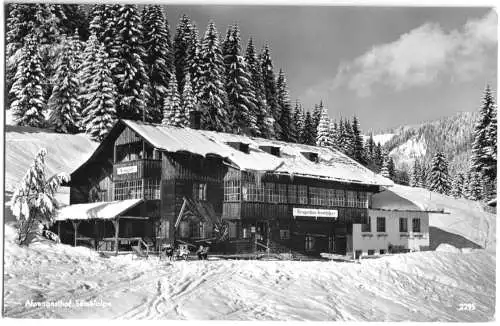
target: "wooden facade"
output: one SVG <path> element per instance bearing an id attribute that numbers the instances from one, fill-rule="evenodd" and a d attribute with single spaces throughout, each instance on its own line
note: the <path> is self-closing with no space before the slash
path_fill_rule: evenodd
<path id="1" fill-rule="evenodd" d="M 253 251 L 261 249 L 280 251 L 294 250 L 305 253 L 336 252 L 345 254 L 349 235 L 353 223 L 364 223 L 368 215 L 368 204 L 364 207 L 350 207 L 346 205 L 315 204 L 309 198 L 309 189 L 317 187 L 345 192 L 352 191 L 365 194 L 369 201 L 369 194 L 379 191 L 378 186 L 338 182 L 270 173 L 243 172 L 225 161 L 222 157 L 212 156 L 205 157 L 187 152 L 167 152 L 154 147 L 147 140 L 124 124 L 118 124 L 91 158 L 72 175 L 70 197 L 71 204 L 137 198 L 143 198 L 145 202 L 125 214 L 147 219 L 149 226 L 141 226 L 142 233 L 153 238 L 157 247 L 165 243 L 172 243 L 177 239 L 201 238 L 213 235 L 213 230 L 196 231 L 197 225 L 175 227 L 186 199 L 206 203 L 214 213 L 213 219 L 224 221 L 229 225 L 229 240 L 216 246 L 221 250 L 229 252 Z M 273 184 L 280 189 L 280 196 L 290 197 L 289 186 L 306 187 L 306 202 L 267 202 L 262 194 L 262 200 L 251 200 L 248 195 L 249 185 Z M 337 212 L 338 218 L 294 216 L 293 208 L 322 209 Z M 193 223 L 200 223 L 200 219 L 193 218 Z"/>

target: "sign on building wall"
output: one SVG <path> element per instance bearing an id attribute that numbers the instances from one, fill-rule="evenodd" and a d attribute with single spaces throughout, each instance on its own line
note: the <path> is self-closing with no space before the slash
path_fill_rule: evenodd
<path id="1" fill-rule="evenodd" d="M 135 164 L 134 166 L 130 166 L 122 167 L 117 168 L 117 175 L 121 175 L 125 174 L 136 173 L 137 171 L 137 167 Z"/>
<path id="2" fill-rule="evenodd" d="M 338 216 L 338 210 L 321 209 L 303 208 L 293 208 L 293 216 L 297 216 L 318 217 L 322 217 L 337 218 Z"/>

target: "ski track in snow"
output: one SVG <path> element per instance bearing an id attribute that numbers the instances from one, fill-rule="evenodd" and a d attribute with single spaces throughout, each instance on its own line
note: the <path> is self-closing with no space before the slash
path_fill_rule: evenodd
<path id="1" fill-rule="evenodd" d="M 7 238 L 5 250 L 5 316 L 16 318 L 88 318 L 151 319 L 297 320 L 382 321 L 488 321 L 493 319 L 495 299 L 495 252 L 490 250 L 471 250 L 467 252 L 426 252 L 403 254 L 363 260 L 360 264 L 317 261 L 232 261 L 222 260 L 169 262 L 153 257 L 147 259 L 133 259 L 131 254 L 103 259 L 89 249 L 37 242 L 28 248 L 20 248 Z M 102 300 L 110 303 L 112 307 L 78 308 L 29 308 L 23 304 L 30 299 L 35 301 L 80 300 Z M 477 310 L 470 312 L 457 310 L 460 303 L 474 303 Z M 7 226 L 11 237 L 14 230 Z"/>

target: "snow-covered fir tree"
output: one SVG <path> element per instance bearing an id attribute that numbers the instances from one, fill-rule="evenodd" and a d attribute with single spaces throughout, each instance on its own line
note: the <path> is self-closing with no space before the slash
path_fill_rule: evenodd
<path id="1" fill-rule="evenodd" d="M 83 126 L 92 139 L 100 142 L 104 139 L 111 129 L 116 121 L 116 88 L 113 82 L 109 57 L 102 44 L 98 44 L 95 50 L 94 64 L 92 69 L 93 74 L 87 81 L 84 87 L 85 91 L 84 95 L 86 106 L 84 107 L 82 115 L 83 119 Z M 93 38 L 96 36 L 91 36 L 89 40 Z"/>
<path id="2" fill-rule="evenodd" d="M 57 174 L 47 179 L 46 170 L 46 162 L 47 151 L 44 149 L 40 149 L 33 163 L 27 171 L 23 178 L 17 186 L 12 196 L 10 203 L 10 208 L 17 221 L 18 241 L 19 245 L 28 245 L 30 240 L 30 235 L 35 232 L 39 225 L 44 225 L 48 227 L 54 222 L 53 217 L 58 206 L 55 195 L 61 183 L 69 181 L 69 176 L 63 173 Z"/>
<path id="3" fill-rule="evenodd" d="M 82 63 L 77 74 L 78 79 L 80 83 L 79 100 L 83 109 L 87 106 L 87 100 L 88 88 L 92 86 L 93 79 L 96 73 L 96 63 L 98 52 L 103 43 L 100 43 L 94 30 L 85 43 L 84 50 L 82 56 Z"/>
<path id="4" fill-rule="evenodd" d="M 338 126 L 336 120 L 334 119 L 335 120 L 330 120 L 329 128 L 329 132 L 331 144 L 331 147 L 337 150 L 339 150 L 338 135 Z"/>
<path id="5" fill-rule="evenodd" d="M 158 123 L 162 120 L 162 116 L 163 100 L 166 94 L 170 76 L 173 72 L 173 64 L 171 61 L 172 57 L 171 53 L 172 49 L 169 46 L 169 34 L 166 29 L 167 23 L 160 5 L 145 5 L 141 19 L 143 30 L 143 44 L 145 52 L 144 62 L 151 87 L 150 92 L 150 106 L 157 109 L 152 110 L 151 118 L 153 122 Z"/>
<path id="6" fill-rule="evenodd" d="M 297 135 L 297 142 L 300 143 L 304 143 L 302 136 L 303 136 L 305 124 L 305 115 L 299 100 L 296 100 L 294 112 L 294 120 L 296 121 Z"/>
<path id="7" fill-rule="evenodd" d="M 81 104 L 79 99 L 80 91 L 80 82 L 77 75 L 79 67 L 77 60 L 78 55 L 75 51 L 74 38 L 66 38 L 62 41 L 63 49 L 60 54 L 56 63 L 55 73 L 53 82 L 54 86 L 51 96 L 48 102 L 48 107 L 50 111 L 49 123 L 57 132 L 68 133 L 76 133 L 81 129 L 80 125 L 81 115 Z"/>
<path id="8" fill-rule="evenodd" d="M 421 177 L 421 169 L 420 164 L 418 159 L 415 159 L 414 164 L 411 171 L 410 180 L 409 185 L 412 187 L 419 187 L 421 183 L 420 179 Z"/>
<path id="9" fill-rule="evenodd" d="M 317 138 L 317 134 L 318 126 L 320 121 L 323 108 L 323 105 L 322 100 L 321 100 L 319 105 L 315 105 L 313 110 L 312 111 L 312 119 L 314 131 L 314 137 Z"/>
<path id="10" fill-rule="evenodd" d="M 42 83 L 45 78 L 44 72 L 42 70 L 41 60 L 38 51 L 36 41 L 32 36 L 28 36 L 24 43 L 18 66 L 10 92 L 14 100 L 10 106 L 17 124 L 22 126 L 41 127 L 44 123 L 45 118 L 43 113 L 46 106 L 43 90 Z"/>
<path id="11" fill-rule="evenodd" d="M 227 106 L 227 94 L 224 85 L 224 65 L 219 42 L 219 36 L 215 24 L 212 20 L 208 26 L 202 43 L 201 62 L 202 71 L 199 80 L 200 89 L 197 96 L 202 114 L 202 129 L 221 131 L 228 131 L 229 117 Z"/>
<path id="12" fill-rule="evenodd" d="M 250 81 L 250 77 L 247 66 L 241 53 L 241 44 L 239 27 L 236 24 L 228 29 L 222 52 L 225 68 L 225 88 L 227 93 L 228 105 L 229 121 L 231 129 L 234 133 L 254 136 L 259 134 L 259 129 L 257 126 L 257 118 L 258 110 L 254 90 Z"/>
<path id="13" fill-rule="evenodd" d="M 112 57 L 116 58 L 116 66 L 113 67 L 114 82 L 117 87 L 118 96 L 117 101 L 117 115 L 121 118 L 141 120 L 143 119 L 148 120 L 156 114 L 153 111 L 157 108 L 151 108 L 148 110 L 147 104 L 149 97 L 149 81 L 143 59 L 145 56 L 142 44 L 142 28 L 139 14 L 136 5 L 121 5 L 116 8 L 116 24 L 115 28 L 117 32 L 116 39 L 113 46 L 113 53 Z"/>
<path id="14" fill-rule="evenodd" d="M 480 115 L 474 127 L 474 140 L 472 146 L 472 155 L 471 157 L 472 167 L 474 171 L 495 179 L 496 173 L 496 162 L 490 154 L 488 149 L 496 140 L 490 139 L 491 133 L 487 133 L 493 117 L 495 109 L 495 101 L 489 85 L 487 85 L 483 95 L 482 104 L 480 110 Z"/>
<path id="15" fill-rule="evenodd" d="M 482 177 L 481 173 L 477 172 L 471 171 L 469 177 L 468 184 L 467 199 L 473 200 L 477 201 L 482 199 L 483 190 Z"/>
<path id="16" fill-rule="evenodd" d="M 278 139 L 289 142 L 295 142 L 296 140 L 291 135 L 292 131 L 290 130 L 294 127 L 291 126 L 292 122 L 291 116 L 292 112 L 290 100 L 289 95 L 288 87 L 285 75 L 282 69 L 280 69 L 277 80 L 276 84 L 277 98 L 277 104 L 279 109 L 280 117 L 278 123 L 280 127 L 280 132 L 278 136 Z"/>
<path id="17" fill-rule="evenodd" d="M 192 85 L 190 76 L 188 73 L 185 77 L 185 83 L 183 92 L 182 97 L 182 109 L 184 112 L 186 116 L 187 122 L 186 124 L 187 126 L 190 120 L 190 116 L 191 112 L 196 111 L 197 109 L 196 99 L 193 93 Z"/>
<path id="18" fill-rule="evenodd" d="M 430 171 L 427 180 L 427 186 L 429 190 L 448 195 L 450 192 L 451 187 L 449 175 L 448 170 L 448 163 L 445 156 L 443 152 L 437 151 L 432 160 Z"/>
<path id="19" fill-rule="evenodd" d="M 344 153 L 353 159 L 354 155 L 354 136 L 351 124 L 349 120 L 345 118 L 344 123 L 344 134 L 343 138 L 344 140 L 343 145 L 344 143 Z"/>
<path id="20" fill-rule="evenodd" d="M 382 167 L 383 163 L 383 155 L 382 148 L 380 143 L 379 141 L 375 147 L 374 153 L 374 157 L 373 161 L 375 166 L 376 166 L 376 172 L 380 171 Z"/>
<path id="21" fill-rule="evenodd" d="M 87 40 L 90 35 L 89 28 L 89 22 L 83 6 L 79 4 L 62 4 L 61 6 L 65 17 L 61 20 L 62 32 L 68 35 L 72 34 L 76 32 L 78 39 L 84 42 Z"/>
<path id="22" fill-rule="evenodd" d="M 33 30 L 36 7 L 34 4 L 18 3 L 8 3 L 6 5 L 8 12 L 6 20 L 6 57 L 8 58 L 15 54 L 20 49 L 23 47 L 25 38 L 29 34 L 33 36 Z"/>
<path id="23" fill-rule="evenodd" d="M 358 162 L 362 164 L 366 164 L 366 160 L 364 150 L 363 143 L 363 139 L 361 133 L 360 128 L 357 117 L 355 116 L 354 115 L 352 123 L 353 151 L 353 158 Z"/>
<path id="24" fill-rule="evenodd" d="M 170 79 L 167 95 L 164 102 L 163 115 L 162 125 L 168 125 L 180 127 L 184 127 L 188 126 L 188 122 L 187 115 L 181 103 L 181 100 L 178 91 L 177 82 L 174 74 Z"/>
<path id="25" fill-rule="evenodd" d="M 391 164 L 389 163 L 390 159 L 388 155 L 387 154 L 383 154 L 383 163 L 381 168 L 380 173 L 382 176 L 390 179 L 391 178 L 389 166 Z"/>
<path id="26" fill-rule="evenodd" d="M 90 35 L 94 34 L 98 39 L 98 40 L 102 41 L 103 34 L 106 27 L 106 12 L 107 14 L 106 7 L 109 5 L 101 4 L 92 5 L 89 16 L 90 20 L 89 27 L 89 31 Z"/>
<path id="27" fill-rule="evenodd" d="M 373 164 L 375 152 L 375 145 L 376 147 L 374 140 L 373 135 L 371 132 L 370 135 L 366 141 L 365 142 L 364 149 L 365 155 L 368 165 Z"/>
<path id="28" fill-rule="evenodd" d="M 262 69 L 257 57 L 252 38 L 250 37 L 247 45 L 244 59 L 247 65 L 251 83 L 255 94 L 255 98 L 257 105 L 258 112 L 257 113 L 257 125 L 259 128 L 259 132 L 260 136 L 270 139 L 275 138 L 274 127 L 274 118 L 269 113 L 266 98 L 266 93 L 263 80 Z"/>
<path id="29" fill-rule="evenodd" d="M 279 122 L 281 115 L 280 109 L 278 105 L 277 99 L 277 95 L 276 82 L 270 50 L 268 44 L 265 44 L 259 59 L 260 59 L 261 68 L 266 100 L 269 115 L 274 119 L 273 133 L 277 136 L 281 135 L 281 130 Z"/>
<path id="30" fill-rule="evenodd" d="M 195 43 L 193 39 L 194 34 L 194 27 L 190 18 L 184 14 L 177 25 L 173 43 L 174 59 L 174 63 L 177 83 L 178 81 L 179 92 L 182 92 L 185 80 L 185 74 L 190 70 L 193 63 L 189 61 L 190 59 L 190 52 L 196 49 L 191 50 L 191 48 Z M 196 76 L 192 76 L 192 83 L 197 84 Z"/>
<path id="31" fill-rule="evenodd" d="M 304 144 L 311 145 L 315 145 L 316 140 L 315 140 L 314 136 L 313 123 L 311 114 L 308 110 L 305 115 L 304 123 L 304 127 L 301 138 Z"/>
<path id="32" fill-rule="evenodd" d="M 343 118 L 341 117 L 338 124 L 337 129 L 337 137 L 336 141 L 338 145 L 338 150 L 345 154 L 346 154 L 345 149 L 346 136 L 345 131 L 345 126 Z"/>
<path id="33" fill-rule="evenodd" d="M 202 46 L 200 41 L 198 28 L 193 24 L 192 30 L 192 35 L 190 39 L 191 44 L 188 48 L 188 56 L 187 61 L 190 65 L 188 69 L 191 81 L 191 86 L 196 97 L 200 88 L 199 82 L 202 75 L 202 59 L 201 61 Z"/>
<path id="34" fill-rule="evenodd" d="M 328 147 L 332 146 L 332 140 L 330 136 L 330 120 L 328 114 L 327 108 L 323 108 L 321 115 L 319 124 L 318 125 L 316 135 L 317 133 L 316 144 L 317 146 Z"/>
<path id="35" fill-rule="evenodd" d="M 453 179 L 450 194 L 452 196 L 455 198 L 461 198 L 463 197 L 464 177 L 463 173 L 456 173 L 455 177 Z"/>

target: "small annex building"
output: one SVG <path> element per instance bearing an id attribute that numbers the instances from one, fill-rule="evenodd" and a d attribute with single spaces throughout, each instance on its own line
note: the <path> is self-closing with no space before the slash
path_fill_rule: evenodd
<path id="1" fill-rule="evenodd" d="M 71 174 L 70 189 L 70 205 L 59 210 L 54 228 L 61 236 L 62 242 L 76 245 L 84 244 L 103 251 L 129 251 L 132 243 L 141 239 L 158 249 L 164 244 L 182 241 L 195 245 L 203 241 L 212 241 L 215 251 L 228 252 L 254 252 L 258 250 L 288 251 L 292 250 L 314 255 L 325 252 L 347 255 L 357 249 L 356 227 L 368 223 L 375 196 L 386 187 L 392 186 L 393 182 L 371 171 L 342 153 L 333 149 L 204 130 L 159 125 L 128 120 L 119 120 L 87 161 Z"/>

